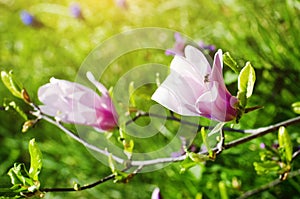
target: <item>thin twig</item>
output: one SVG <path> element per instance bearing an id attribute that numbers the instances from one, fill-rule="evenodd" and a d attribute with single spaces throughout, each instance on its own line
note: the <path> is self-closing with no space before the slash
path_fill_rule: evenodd
<path id="1" fill-rule="evenodd" d="M 137 161 L 139 160 L 133 161 L 131 163 L 132 166 L 137 166 L 141 165 L 146 166 L 158 164 L 168 163 L 175 162 L 179 162 L 185 160 L 187 156 L 185 155 L 186 154 L 182 155 L 178 157 L 174 157 L 160 158 L 149 160 L 145 160 Z"/>
<path id="2" fill-rule="evenodd" d="M 240 199 L 244 199 L 257 194 L 262 192 L 275 186 L 281 183 L 286 180 L 283 180 L 279 178 L 275 180 L 256 189 L 245 192 L 244 194 L 237 198 Z M 294 177 L 300 175 L 300 169 L 297 170 L 289 173 L 288 172 L 288 177 L 285 179 L 289 179 Z"/>
<path id="3" fill-rule="evenodd" d="M 129 125 L 134 122 L 138 119 L 142 117 L 154 117 L 169 120 L 178 122 L 185 125 L 193 126 L 198 128 L 199 131 L 203 126 L 206 130 L 208 129 L 212 129 L 215 127 L 211 126 L 205 126 L 195 123 L 187 121 L 177 117 L 173 114 L 170 115 L 172 116 L 165 116 L 153 113 L 146 112 L 140 111 L 138 111 L 136 115 L 130 120 L 126 122 L 126 126 Z M 225 131 L 241 133 L 250 133 L 245 131 L 241 129 L 236 129 L 227 127 L 223 127 L 224 132 Z"/>
<path id="4" fill-rule="evenodd" d="M 43 192 L 67 192 L 80 191 L 92 188 L 109 180 L 113 179 L 115 176 L 115 174 L 110 174 L 112 175 L 109 175 L 93 183 L 76 188 L 75 187 L 69 188 L 41 188 L 40 191 Z"/>
<path id="5" fill-rule="evenodd" d="M 296 160 L 296 157 L 300 155 L 300 149 L 296 151 L 295 151 L 292 156 L 292 162 L 295 158 Z"/>
<path id="6" fill-rule="evenodd" d="M 94 151 L 102 154 L 106 156 L 110 156 L 118 163 L 122 164 L 126 161 L 125 160 L 110 153 L 106 150 L 103 150 L 91 144 L 90 144 L 84 140 L 74 134 L 73 133 L 58 122 L 52 119 L 47 116 L 43 115 L 40 115 L 40 118 L 45 120 L 50 123 L 56 126 L 64 132 L 73 139 L 80 143 L 86 147 Z"/>
<path id="7" fill-rule="evenodd" d="M 225 140 L 224 130 L 221 130 L 220 133 L 220 138 L 219 142 L 216 147 L 217 147 L 216 155 L 220 154 L 223 150 L 224 146 Z"/>
<path id="8" fill-rule="evenodd" d="M 115 178 L 116 176 L 117 175 L 113 173 L 93 183 L 82 186 L 69 188 L 41 188 L 40 191 L 45 192 L 67 192 L 80 191 L 92 188 L 107 181 Z M 139 172 L 143 167 L 141 164 L 136 170 L 132 172 L 132 176 Z M 122 170 L 122 172 L 124 172 L 131 168 L 131 166 L 129 166 Z"/>
<path id="9" fill-rule="evenodd" d="M 300 116 L 293 118 L 276 124 L 268 126 L 269 127 L 264 127 L 256 129 L 243 130 L 246 132 L 251 133 L 251 135 L 246 137 L 241 138 L 228 143 L 224 145 L 224 149 L 228 149 L 238 145 L 249 141 L 267 134 L 271 132 L 277 131 L 281 126 L 289 126 L 298 123 L 300 123 Z"/>

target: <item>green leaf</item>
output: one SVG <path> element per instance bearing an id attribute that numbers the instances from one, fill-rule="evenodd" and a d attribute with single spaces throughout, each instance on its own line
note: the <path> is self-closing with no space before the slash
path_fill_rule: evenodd
<path id="1" fill-rule="evenodd" d="M 112 156 L 112 154 L 109 154 L 108 159 L 109 166 L 112 172 L 112 173 L 116 173 L 117 171 L 115 167 L 115 162 Z"/>
<path id="2" fill-rule="evenodd" d="M 181 174 L 185 172 L 189 169 L 193 167 L 198 164 L 198 163 L 194 161 L 189 158 L 186 158 L 185 160 L 180 163 L 180 172 Z"/>
<path id="3" fill-rule="evenodd" d="M 231 68 L 235 73 L 239 74 L 240 68 L 237 63 L 231 56 L 229 52 L 227 52 L 223 54 L 223 62 Z"/>
<path id="4" fill-rule="evenodd" d="M 188 152 L 188 157 L 193 161 L 198 163 L 200 162 L 204 162 L 211 159 L 210 158 L 210 157 L 206 155 L 196 153 L 192 152 Z"/>
<path id="5" fill-rule="evenodd" d="M 238 84 L 238 88 L 239 92 L 244 92 L 246 93 L 246 97 L 249 98 L 252 94 L 256 78 L 255 71 L 250 62 L 247 62 L 245 66 L 241 71 L 239 75 Z"/>
<path id="6" fill-rule="evenodd" d="M 296 114 L 300 114 L 300 102 L 296 102 L 291 105 L 293 110 Z"/>
<path id="7" fill-rule="evenodd" d="M 128 140 L 129 139 L 124 139 L 123 142 L 124 150 L 124 152 L 127 156 L 129 160 L 131 158 L 134 146 L 134 141 L 132 139 Z"/>
<path id="8" fill-rule="evenodd" d="M 277 162 L 273 161 L 266 161 L 264 162 L 254 162 L 253 164 L 256 171 L 258 175 L 269 174 L 277 174 L 281 169 L 281 168 Z"/>
<path id="9" fill-rule="evenodd" d="M 12 101 L 8 103 L 4 102 L 3 106 L 5 107 L 5 110 L 10 110 L 8 109 L 12 108 L 19 113 L 19 115 L 23 118 L 25 119 L 23 120 L 28 120 L 28 118 L 26 114 L 16 103 L 17 102 Z"/>
<path id="10" fill-rule="evenodd" d="M 121 171 L 117 171 L 116 170 L 115 175 L 114 183 L 127 183 L 133 176 L 133 174 L 129 174 Z"/>
<path id="11" fill-rule="evenodd" d="M 29 172 L 29 175 L 33 180 L 38 181 L 38 176 L 41 170 L 42 166 L 42 154 L 38 146 L 35 141 L 35 139 L 31 139 L 29 143 L 29 150 L 31 161 Z"/>
<path id="12" fill-rule="evenodd" d="M 213 152 L 210 147 L 208 140 L 207 132 L 206 132 L 204 127 L 202 127 L 200 132 L 201 132 L 202 139 L 205 146 L 206 147 L 209 154 L 209 157 L 212 157 L 213 156 Z"/>
<path id="13" fill-rule="evenodd" d="M 18 172 L 18 167 L 15 163 L 14 167 L 9 170 L 7 174 L 8 174 L 8 175 L 11 179 L 11 183 L 14 185 L 23 184 L 22 180 L 20 180 L 17 174 Z"/>
<path id="14" fill-rule="evenodd" d="M 279 149 L 282 150 L 281 156 L 282 154 L 282 159 L 289 165 L 292 160 L 293 148 L 293 146 L 289 135 L 285 127 L 283 126 L 281 126 L 278 131 L 278 135 Z"/>
<path id="15" fill-rule="evenodd" d="M 228 199 L 228 196 L 226 186 L 224 182 L 222 181 L 221 180 L 218 184 L 218 185 L 220 192 L 220 198 L 223 199 Z"/>
<path id="16" fill-rule="evenodd" d="M 24 163 L 18 164 L 15 163 L 13 167 L 8 171 L 8 175 L 9 175 L 11 179 L 11 183 L 14 185 L 21 185 L 19 184 L 26 186 L 30 186 L 34 185 L 34 181 L 28 177 L 30 176 L 29 175 L 26 169 Z"/>
<path id="17" fill-rule="evenodd" d="M 13 78 L 13 73 L 14 72 L 10 71 L 8 73 L 5 71 L 1 71 L 1 77 L 2 81 L 9 91 L 15 96 L 22 99 L 23 98 L 22 93 L 22 86 L 21 88 L 19 81 L 18 83 L 14 77 Z"/>
<path id="18" fill-rule="evenodd" d="M 129 86 L 129 90 L 128 90 L 130 98 L 129 101 L 130 99 L 130 104 L 132 107 L 136 107 L 136 105 L 134 93 L 135 89 L 134 86 L 134 82 L 132 82 L 134 81 L 130 82 Z"/>
<path id="19" fill-rule="evenodd" d="M 253 67 L 251 66 L 250 62 L 247 62 L 245 66 L 241 71 L 239 75 L 238 82 L 238 94 L 237 96 L 240 102 L 240 104 L 243 108 L 246 107 L 247 103 L 247 98 L 249 98 L 252 94 L 256 78 L 255 71 Z"/>

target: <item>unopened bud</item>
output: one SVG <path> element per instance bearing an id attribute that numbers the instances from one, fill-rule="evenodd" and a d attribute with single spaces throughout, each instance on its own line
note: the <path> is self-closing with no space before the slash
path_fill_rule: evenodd
<path id="1" fill-rule="evenodd" d="M 75 191 L 79 191 L 81 188 L 79 184 L 77 183 L 75 183 L 73 187 Z"/>
<path id="2" fill-rule="evenodd" d="M 27 132 L 29 128 L 33 126 L 36 122 L 35 120 L 27 120 L 23 125 L 22 129 L 22 133 L 23 133 Z"/>
<path id="3" fill-rule="evenodd" d="M 23 100 L 27 103 L 31 103 L 30 97 L 26 90 L 27 89 L 22 89 L 21 92 Z"/>

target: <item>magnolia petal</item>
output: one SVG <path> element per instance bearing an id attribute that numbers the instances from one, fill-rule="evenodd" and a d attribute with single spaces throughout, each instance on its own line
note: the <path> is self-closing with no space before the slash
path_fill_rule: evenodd
<path id="1" fill-rule="evenodd" d="M 170 79 L 166 82 L 171 81 L 168 83 L 168 87 L 173 87 L 176 85 L 180 87 L 179 88 L 183 88 L 178 91 L 177 92 L 178 95 L 183 95 L 188 97 L 183 97 L 183 99 L 186 98 L 192 98 L 193 96 L 193 102 L 190 101 L 190 103 L 194 103 L 198 96 L 202 93 L 207 89 L 205 84 L 206 84 L 204 80 L 204 76 L 199 77 L 199 76 L 191 63 L 187 61 L 184 57 L 176 56 L 175 56 L 171 63 L 171 72 L 168 79 Z M 176 91 L 178 88 L 174 87 L 174 91 Z"/>
<path id="2" fill-rule="evenodd" d="M 106 88 L 99 82 L 98 82 L 90 71 L 89 70 L 86 74 L 87 77 L 90 82 L 99 90 L 102 95 L 107 95 L 107 91 L 108 92 Z"/>
<path id="3" fill-rule="evenodd" d="M 162 197 L 160 193 L 160 190 L 157 186 L 153 191 L 151 197 L 151 199 L 162 199 Z"/>
<path id="4" fill-rule="evenodd" d="M 186 60 L 190 62 L 193 67 L 194 70 L 198 72 L 197 73 L 198 79 L 200 75 L 204 77 L 204 76 L 211 73 L 211 67 L 207 60 L 207 59 L 203 53 L 198 49 L 192 46 L 187 46 L 185 49 L 185 54 Z"/>
<path id="5" fill-rule="evenodd" d="M 222 73 L 223 67 L 223 58 L 222 51 L 220 48 L 215 55 L 214 58 L 213 66 L 210 78 L 210 81 L 215 81 L 219 83 L 220 88 L 224 91 L 228 90 L 226 88 L 226 87 L 223 76 L 223 71 Z"/>
<path id="6" fill-rule="evenodd" d="M 200 96 L 199 97 L 196 101 L 195 106 L 197 107 L 198 115 L 201 115 L 211 119 L 216 117 L 213 116 L 213 115 L 216 110 L 215 109 L 214 104 L 218 96 L 218 89 L 216 84 L 214 83 L 212 88 L 209 90 L 208 90 Z"/>
<path id="7" fill-rule="evenodd" d="M 196 102 L 196 104 L 198 104 L 202 102 L 210 102 L 210 103 L 215 101 L 217 99 L 218 93 L 218 84 L 215 82 L 213 82 L 212 85 L 212 87 L 200 96 L 199 97 Z"/>
<path id="8" fill-rule="evenodd" d="M 172 111 L 182 115 L 193 116 L 194 116 L 198 115 L 196 110 L 194 104 L 195 99 L 190 95 L 187 96 L 179 90 L 185 91 L 189 91 L 186 89 L 186 85 L 182 84 L 177 80 L 181 80 L 180 79 L 173 77 L 177 75 L 173 74 L 171 77 L 171 74 L 155 92 L 152 96 L 152 100 L 153 100 Z"/>
<path id="9" fill-rule="evenodd" d="M 181 75 L 182 76 L 187 76 L 187 78 L 191 78 L 200 83 L 203 82 L 200 77 L 200 80 L 197 74 L 198 73 L 194 66 L 183 57 L 179 56 L 175 56 L 171 63 L 170 67 L 171 69 L 171 73 L 174 72 Z"/>
<path id="10" fill-rule="evenodd" d="M 57 115 L 57 110 L 52 107 L 45 105 L 40 105 L 39 108 L 41 112 L 47 115 L 52 115 L 53 116 Z"/>

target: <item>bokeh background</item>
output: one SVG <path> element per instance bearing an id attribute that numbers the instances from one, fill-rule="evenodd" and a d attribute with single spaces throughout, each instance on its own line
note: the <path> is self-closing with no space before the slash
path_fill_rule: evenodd
<path id="1" fill-rule="evenodd" d="M 62 0 L 41 1 L 36 0 L 24 1 L 0 0 L 0 70 L 13 70 L 15 75 L 37 103 L 37 88 L 48 82 L 50 77 L 54 77 L 74 81 L 81 63 L 98 44 L 118 33 L 136 28 L 151 27 L 159 27 L 172 29 L 187 35 L 195 41 L 202 41 L 227 51 L 242 65 L 249 60 L 256 69 L 257 81 L 253 96 L 250 101 L 250 105 L 263 105 L 264 109 L 245 115 L 236 128 L 255 128 L 272 124 L 295 116 L 290 107 L 293 102 L 300 100 L 299 84 L 300 56 L 300 2 L 296 0 L 255 0 L 251 1 L 219 0 L 206 1 L 202 0 L 178 0 L 156 1 L 132 0 L 123 1 L 103 0 L 72 1 Z M 205 167 L 197 167 L 180 175 L 179 163 L 174 163 L 158 171 L 137 175 L 127 184 L 116 184 L 111 181 L 86 191 L 74 193 L 47 193 L 46 198 L 149 198 L 155 187 L 160 187 L 163 198 L 220 198 L 219 182 L 225 183 L 228 198 L 235 198 L 243 192 L 260 186 L 277 178 L 271 175 L 257 175 L 253 166 L 253 161 L 259 161 L 260 143 L 270 146 L 277 143 L 277 133 L 268 135 L 224 152 L 213 162 L 207 162 Z M 110 174 L 110 169 L 92 156 L 84 147 L 72 140 L 56 128 L 44 122 L 38 123 L 34 129 L 22 134 L 21 129 L 24 121 L 15 111 L 0 112 L 0 187 L 7 187 L 10 183 L 7 172 L 14 162 L 24 162 L 29 166 L 28 141 L 34 137 L 42 150 L 44 166 L 40 178 L 43 187 L 70 187 L 75 182 L 82 184 L 90 183 Z M 103 81 L 108 88 L 118 77 L 117 73 L 125 73 L 128 64 L 147 63 L 151 56 L 166 64 L 173 58 L 163 54 L 156 56 L 156 51 L 149 50 L 144 53 L 130 55 L 117 61 L 111 76 Z M 260 194 L 259 198 L 300 198 L 300 178 L 296 177 Z M 231 92 L 236 94 L 236 78 L 228 67 L 224 68 L 225 79 Z M 13 97 L 4 86 L 0 84 L 0 95 L 1 103 L 8 100 L 15 100 L 26 110 L 30 109 Z M 288 128 L 295 147 L 300 146 L 299 125 Z M 299 161 L 294 164 L 295 169 L 299 167 Z M 237 135 L 228 135 L 232 139 Z M 148 143 L 150 147 L 154 143 Z"/>

